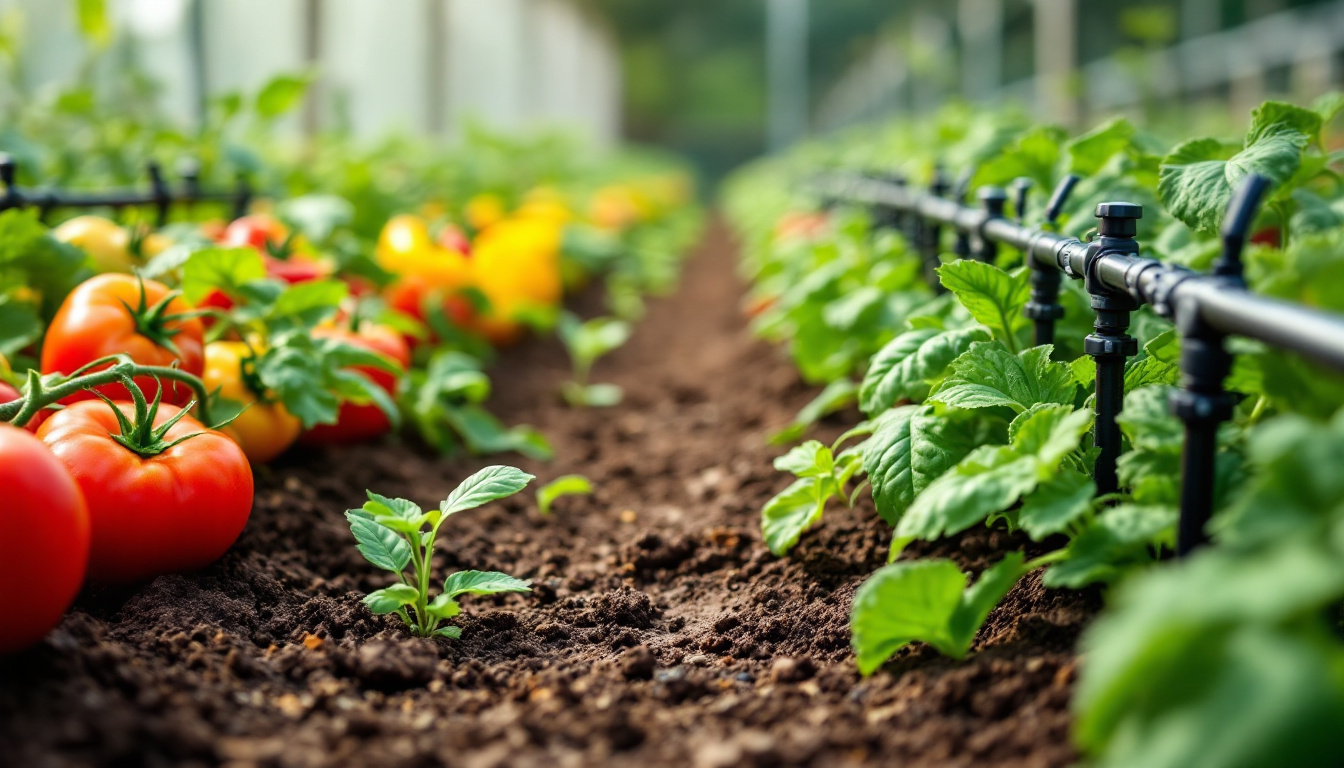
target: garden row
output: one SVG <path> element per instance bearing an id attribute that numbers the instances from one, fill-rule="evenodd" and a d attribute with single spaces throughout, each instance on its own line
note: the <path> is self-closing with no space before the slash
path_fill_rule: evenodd
<path id="1" fill-rule="evenodd" d="M 486 370 L 496 350 L 532 331 L 556 331 L 571 355 L 574 379 L 555 383 L 555 393 L 576 407 L 618 403 L 620 389 L 587 380 L 593 361 L 623 343 L 642 311 L 642 296 L 671 288 L 682 254 L 698 237 L 699 221 L 684 172 L 661 158 L 578 155 L 571 144 L 546 137 L 521 142 L 476 132 L 452 150 L 407 146 L 361 150 L 345 144 L 312 149 L 301 164 L 276 152 L 265 164 L 243 164 L 249 183 L 221 194 L 225 155 L 237 148 L 222 138 L 189 147 L 208 163 L 171 185 L 154 169 L 149 188 L 128 187 L 106 168 L 133 164 L 121 155 L 91 158 L 86 174 L 61 175 L 40 151 L 2 166 L 7 186 L 0 215 L 0 422 L 0 484 L 7 490 L 0 516 L 0 581 L 5 583 L 0 653 L 23 650 L 53 628 L 84 584 L 136 584 L 161 574 L 204 568 L 237 540 L 253 508 L 253 465 L 270 463 L 297 443 L 320 445 L 375 440 L 394 431 L 441 453 L 517 453 L 542 460 L 553 453 L 545 437 L 528 426 L 508 426 L 483 406 L 492 389 Z M 365 600 L 376 613 L 397 613 L 421 635 L 453 635 L 438 623 L 456 613 L 455 596 L 527 589 L 524 581 L 472 570 L 451 576 L 440 599 L 428 601 L 428 558 L 438 526 L 450 514 L 520 490 L 532 477 L 506 466 L 472 476 L 440 509 L 425 513 L 410 503 L 376 496 L 349 518 L 361 551 L 378 566 L 416 573 Z M 583 321 L 562 309 L 563 296 L 601 277 L 611 315 Z M 564 478 L 539 491 L 543 507 L 557 494 L 586 490 L 581 478 Z M 254 109 L 274 119 L 281 77 L 255 98 Z M 34 184 L 34 168 L 56 174 L 64 190 Z M 120 222 L 81 210 L 92 205 L 117 213 Z M 480 172 L 447 180 L 442 174 L 465 166 Z"/>
<path id="2" fill-rule="evenodd" d="M 929 119 L 863 129 L 755 164 L 729 182 L 724 201 L 747 246 L 742 266 L 754 284 L 748 306 L 759 334 L 786 344 L 804 379 L 825 388 L 776 441 L 798 443 L 817 420 L 855 405 L 867 418 L 830 446 L 806 440 L 776 460 L 776 468 L 797 478 L 762 510 L 762 535 L 775 554 L 785 555 L 834 503 L 852 504 L 867 485 L 879 514 L 893 527 L 890 562 L 859 588 L 850 623 L 859 669 L 869 675 L 914 641 L 961 659 L 996 605 L 1023 576 L 1039 568 L 1051 589 L 1107 588 L 1107 609 L 1081 641 L 1085 661 L 1075 694 L 1076 744 L 1101 765 L 1185 766 L 1330 765 L 1344 746 L 1337 726 L 1344 714 L 1344 655 L 1338 607 L 1344 596 L 1344 489 L 1333 466 L 1344 447 L 1340 380 L 1295 352 L 1335 360 L 1344 301 L 1344 188 L 1333 122 L 1344 102 L 1333 94 L 1306 108 L 1271 101 L 1255 110 L 1243 141 L 1198 138 L 1172 146 L 1121 118 L 1077 136 L 1017 115 L 951 107 Z M 985 525 L 1013 532 L 1026 545 L 975 576 L 948 560 L 901 557 L 908 543 L 941 539 Z M 1186 311 L 1171 324 L 1180 290 L 1222 296 L 1227 312 Z M 978 191 L 980 209 L 961 205 L 970 190 Z M 955 185 L 943 177 L 943 167 L 961 172 Z"/>

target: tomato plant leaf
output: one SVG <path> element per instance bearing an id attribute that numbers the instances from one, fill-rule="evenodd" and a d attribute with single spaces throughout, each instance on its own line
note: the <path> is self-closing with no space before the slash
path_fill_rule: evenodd
<path id="1" fill-rule="evenodd" d="M 445 580 L 443 593 L 453 599 L 466 594 L 482 596 L 513 592 L 531 592 L 531 581 L 518 579 L 503 573 L 471 570 L 453 573 Z"/>
<path id="2" fill-rule="evenodd" d="M 1024 494 L 1035 488 L 1037 481 L 1037 464 L 1034 456 L 1022 456 L 1007 446 L 981 446 L 919 494 L 896 526 L 896 537 L 930 539 L 959 532 L 983 520 L 992 513 L 1008 508 Z"/>
<path id="3" fill-rule="evenodd" d="M 403 606 L 411 604 L 417 600 L 419 595 L 418 590 L 407 584 L 397 584 L 368 594 L 362 601 L 373 613 L 379 615 L 393 613 Z"/>
<path id="4" fill-rule="evenodd" d="M 389 571 L 400 572 L 409 564 L 412 553 L 410 545 L 396 532 L 376 522 L 364 510 L 349 510 L 346 515 L 357 543 L 357 548 L 364 557 L 375 566 Z"/>
<path id="5" fill-rule="evenodd" d="M 440 509 L 444 517 L 463 511 L 478 507 L 489 502 L 512 495 L 522 490 L 535 477 L 514 467 L 495 465 L 483 469 L 473 474 L 456 487 L 440 505 Z"/>
<path id="6" fill-rule="evenodd" d="M 181 265 L 181 289 L 185 300 L 192 304 L 197 304 L 216 289 L 230 296 L 237 296 L 244 285 L 267 278 L 265 268 L 260 254 L 252 248 L 234 248 L 208 247 L 192 252 Z"/>
<path id="7" fill-rule="evenodd" d="M 786 454 L 775 459 L 774 464 L 775 469 L 784 472 L 788 472 L 798 477 L 818 477 L 831 475 L 835 468 L 835 460 L 830 448 L 815 440 L 810 440 L 803 444 L 795 447 Z"/>
<path id="8" fill-rule="evenodd" d="M 1268 177 L 1278 188 L 1287 183 L 1298 170 L 1309 137 L 1295 129 L 1279 123 L 1254 125 L 1243 149 L 1213 139 L 1195 139 L 1178 145 L 1162 161 L 1158 189 L 1161 200 L 1171 214 L 1192 228 L 1208 232 L 1217 232 L 1233 190 L 1251 173 Z"/>

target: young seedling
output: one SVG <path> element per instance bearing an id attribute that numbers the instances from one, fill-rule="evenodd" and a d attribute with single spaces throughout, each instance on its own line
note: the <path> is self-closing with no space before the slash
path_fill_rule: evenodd
<path id="1" fill-rule="evenodd" d="M 436 509 L 425 512 L 410 500 L 385 498 L 370 491 L 364 507 L 345 512 L 360 553 L 374 565 L 397 575 L 401 583 L 368 594 L 363 601 L 375 615 L 395 613 L 417 636 L 459 638 L 461 631 L 457 626 L 440 626 L 441 622 L 460 614 L 461 608 L 456 599 L 466 594 L 483 595 L 530 591 L 530 583 L 499 572 L 466 571 L 449 574 L 441 592 L 431 600 L 429 593 L 434 543 L 440 526 L 449 516 L 519 492 L 535 477 L 513 467 L 491 465 L 463 481 Z"/>
<path id="2" fill-rule="evenodd" d="M 590 480 L 583 475 L 569 474 L 557 478 L 538 489 L 537 494 L 538 511 L 543 515 L 550 514 L 554 502 L 562 496 L 575 495 L 590 495 L 593 491 L 593 486 Z"/>
<path id="3" fill-rule="evenodd" d="M 574 380 L 563 383 L 561 393 L 567 403 L 579 407 L 601 407 L 614 406 L 621 401 L 623 394 L 619 386 L 611 384 L 589 384 L 589 378 L 592 366 L 601 357 L 620 347 L 629 339 L 631 332 L 629 324 L 616 318 L 600 317 L 585 321 L 570 313 L 564 313 L 558 322 L 558 334 L 570 354 Z"/>

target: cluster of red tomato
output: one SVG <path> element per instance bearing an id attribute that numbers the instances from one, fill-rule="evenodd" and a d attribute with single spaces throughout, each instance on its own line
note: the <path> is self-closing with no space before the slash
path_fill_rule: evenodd
<path id="1" fill-rule="evenodd" d="M 219 558 L 241 534 L 253 502 L 253 477 L 241 432 L 264 408 L 217 432 L 184 411 L 199 391 L 178 381 L 137 374 L 130 382 L 100 384 L 59 398 L 59 409 L 43 408 L 22 428 L 0 423 L 0 488 L 5 489 L 0 511 L 0 583 L 19 585 L 0 594 L 0 653 L 22 649 L 41 639 L 60 619 L 84 583 L 131 584 L 160 574 L 202 568 Z M 46 331 L 41 352 L 42 374 L 91 374 L 110 368 L 107 356 L 120 355 L 138 365 L 174 369 L 199 378 L 206 374 L 208 346 L 206 342 L 206 325 L 196 310 L 162 282 L 107 272 L 84 281 L 67 296 Z M 280 259 L 274 248 L 289 237 L 271 217 L 255 216 L 236 220 L 219 236 L 223 245 L 255 247 L 263 253 L 269 275 L 292 284 L 325 277 L 332 271 L 324 263 L 295 256 Z M 389 418 L 375 405 L 343 403 L 335 424 L 318 424 L 303 435 L 313 443 L 361 440 L 390 430 Z M 355 330 L 334 326 L 315 329 L 312 335 L 334 337 L 390 357 L 405 368 L 410 352 L 400 334 L 378 325 Z M 388 393 L 395 391 L 397 377 L 379 369 L 364 372 Z M 14 402 L 22 393 L 0 381 L 0 403 Z M 263 415 L 253 439 L 275 440 Z M 225 306 L 226 296 L 211 296 L 214 307 Z"/>

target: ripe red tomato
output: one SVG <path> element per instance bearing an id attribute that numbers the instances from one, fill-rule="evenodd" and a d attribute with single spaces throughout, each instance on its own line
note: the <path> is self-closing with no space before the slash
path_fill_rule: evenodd
<path id="1" fill-rule="evenodd" d="M 390 431 L 391 424 L 386 414 L 374 404 L 360 405 L 346 402 L 340 406 L 337 424 L 320 424 L 307 431 L 300 439 L 304 444 L 324 444 L 358 442 L 376 437 Z M 398 332 L 386 326 L 365 323 L 358 333 L 342 327 L 323 327 L 315 329 L 312 335 L 317 338 L 335 338 L 353 345 L 378 352 L 394 360 L 404 368 L 409 367 L 411 354 L 408 344 Z M 367 375 L 379 386 L 387 392 L 394 395 L 399 377 L 386 371 L 361 367 L 356 369 Z"/>
<path id="2" fill-rule="evenodd" d="M 435 286 L 421 277 L 408 275 L 384 288 L 384 297 L 388 306 L 423 323 L 428 323 L 426 307 L 428 301 L 438 301 L 446 318 L 459 328 L 467 328 L 475 316 L 475 309 L 467 297 Z M 410 336 L 404 336 L 407 344 L 414 347 L 420 340 Z"/>
<path id="3" fill-rule="evenodd" d="M 138 308 L 141 303 L 139 280 L 131 275 L 109 273 L 93 277 L 76 287 L 65 299 L 47 331 L 41 357 L 41 372 L 68 374 L 99 358 L 118 353 L 128 354 L 135 362 L 145 365 L 168 366 L 176 362 L 183 371 L 199 376 L 204 368 L 203 338 L 204 330 L 199 318 L 182 316 L 194 309 L 181 298 L 172 298 L 161 316 L 138 319 L 127 307 Z M 165 382 L 164 402 L 181 405 L 191 400 L 195 393 L 188 387 L 177 382 Z M 169 295 L 170 289 L 161 283 L 144 279 L 145 305 L 152 309 Z M 130 400 L 127 389 L 118 383 L 97 388 L 112 400 Z M 159 388 L 152 377 L 138 377 L 135 381 L 151 400 Z M 66 403 L 95 398 L 93 393 L 81 392 L 62 401 Z"/>
<path id="4" fill-rule="evenodd" d="M 99 400 L 78 402 L 51 416 L 37 433 L 84 491 L 92 532 L 88 571 L 90 580 L 116 584 L 137 582 L 161 574 L 203 568 L 222 556 L 240 534 L 251 512 L 254 479 L 248 462 L 240 447 L 221 432 L 210 430 L 190 416 L 183 417 L 163 436 L 166 444 L 195 432 L 199 434 L 151 456 L 143 456 L 112 439 L 122 433 L 111 407 Z M 179 407 L 162 405 L 153 421 L 156 428 L 179 412 Z M 116 404 L 131 419 L 136 408 L 130 403 Z"/>
<path id="5" fill-rule="evenodd" d="M 0 617 L 0 654 L 21 650 L 43 638 L 59 621 L 76 596 L 85 576 L 90 543 L 90 522 L 81 490 L 64 466 L 40 440 L 23 430 L 0 424 Z"/>
<path id="6" fill-rule="evenodd" d="M 21 395 L 20 390 L 5 382 L 0 380 L 0 404 L 4 404 L 18 399 Z"/>
<path id="7" fill-rule="evenodd" d="M 251 246 L 263 254 L 269 254 L 272 249 L 278 249 L 286 243 L 290 234 L 288 227 L 274 217 L 266 214 L 251 214 L 237 219 L 228 224 L 220 238 L 221 244 L 231 247 Z"/>

